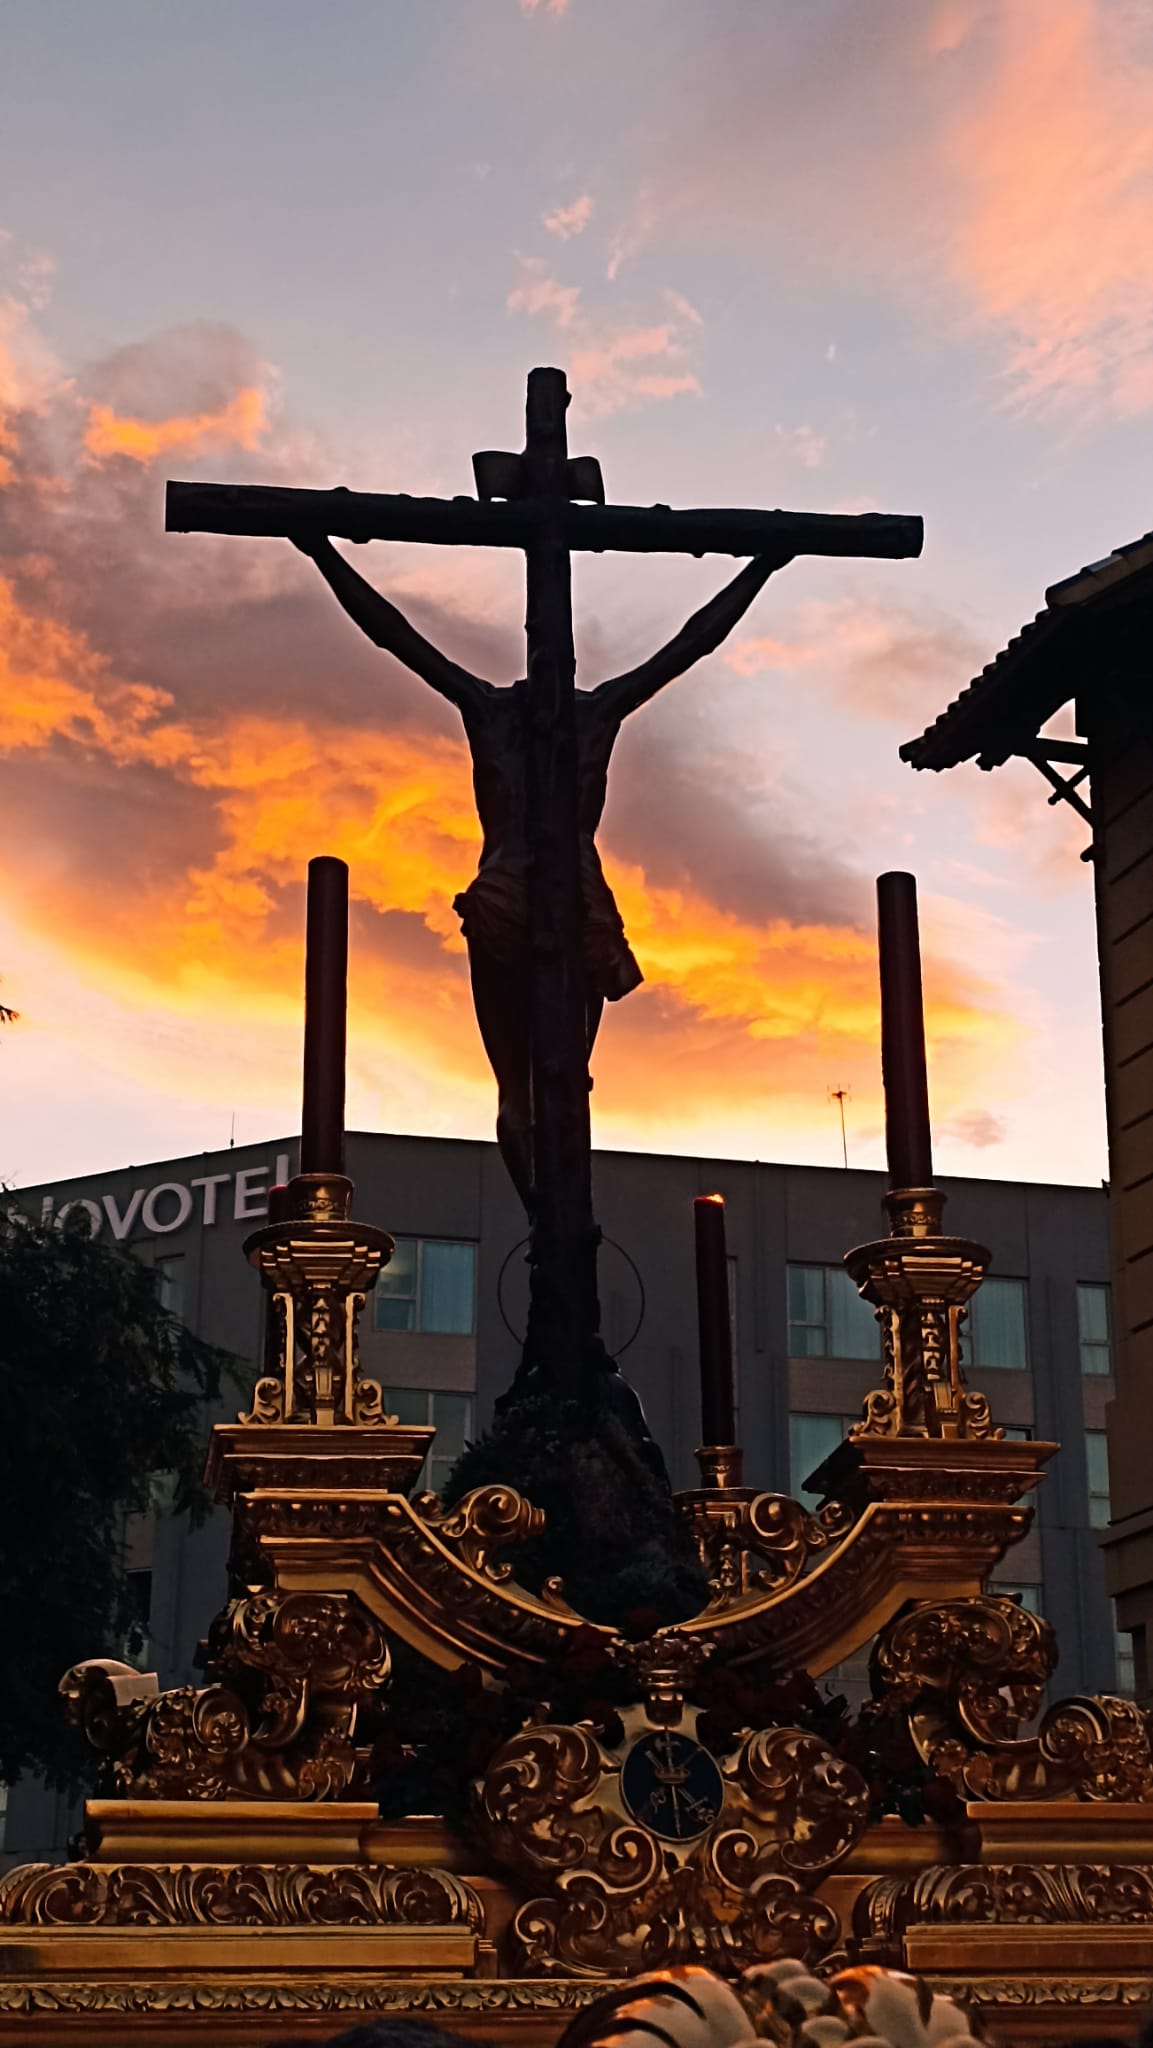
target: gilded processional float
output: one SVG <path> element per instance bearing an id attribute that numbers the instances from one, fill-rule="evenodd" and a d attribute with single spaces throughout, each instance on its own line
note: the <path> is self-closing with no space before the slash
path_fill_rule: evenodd
<path id="1" fill-rule="evenodd" d="M 545 2044 L 612 1982 L 673 1963 L 704 1963 L 724 1977 L 787 1955 L 826 1975 L 848 1960 L 897 1964 L 971 2005 L 999 2040 L 1133 2032 L 1153 1992 L 1153 1760 L 1146 1714 L 1126 1698 L 1046 1699 L 1057 1647 L 1046 1621 L 985 1588 L 995 1565 L 1030 1526 L 1029 1497 L 1056 1445 L 1006 1440 L 963 1372 L 963 1324 L 991 1253 L 946 1230 L 933 1184 L 914 884 L 903 875 L 879 883 L 882 1038 L 890 1177 L 884 1234 L 845 1257 L 882 1330 L 883 1383 L 812 1485 L 818 1509 L 744 1485 L 734 1415 L 722 1204 L 696 1204 L 703 1421 L 699 1488 L 673 1496 L 631 1390 L 599 1345 L 588 1154 L 589 915 L 587 788 L 572 682 L 567 546 L 685 545 L 690 552 L 911 552 L 907 521 L 872 527 L 787 514 L 655 512 L 657 539 L 637 539 L 644 513 L 604 506 L 595 464 L 568 462 L 554 373 L 534 372 L 526 455 L 477 457 L 480 502 L 452 500 L 459 538 L 525 546 L 529 562 L 529 685 L 500 745 L 523 773 L 529 1120 L 518 1128 L 511 1071 L 498 1068 L 510 1168 L 521 1171 L 533 1235 L 533 1309 L 522 1367 L 486 1442 L 466 1454 L 443 1498 L 416 1491 L 433 1430 L 399 1424 L 358 1364 L 357 1318 L 394 1245 L 384 1229 L 355 1221 L 342 1159 L 348 871 L 331 859 L 310 866 L 301 1168 L 245 1247 L 267 1297 L 265 1362 L 247 1413 L 212 1430 L 208 1475 L 233 1518 L 227 1599 L 202 1646 L 203 1686 L 160 1691 L 154 1678 L 104 1659 L 78 1664 L 61 1683 L 65 1704 L 103 1762 L 74 1861 L 13 1869 L 0 1882 L 0 2042 L 320 2040 L 359 2014 L 422 2015 L 479 2038 Z M 238 487 L 207 508 L 217 531 L 290 532 L 319 561 L 325 532 L 439 539 L 430 502 L 320 493 L 308 516 Z M 871 1644 L 872 1699 L 853 1717 L 818 1681 Z M 655 658 L 677 674 L 728 629 L 719 610 Z M 433 657 L 404 621 L 376 610 L 371 621 L 412 667 Z M 566 1556 L 533 1492 L 537 1473 L 551 1501 L 571 1496 Z"/>

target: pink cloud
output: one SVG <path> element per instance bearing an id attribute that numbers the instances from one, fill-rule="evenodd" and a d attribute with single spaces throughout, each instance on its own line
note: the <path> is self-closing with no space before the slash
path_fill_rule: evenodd
<path id="1" fill-rule="evenodd" d="M 886 599 L 849 597 L 838 601 L 813 601 L 797 609 L 790 634 L 739 638 L 723 655 L 727 665 L 746 677 L 768 670 L 814 670 L 834 696 L 858 714 L 910 725 L 926 712 L 939 709 L 943 688 L 952 694 L 977 672 L 986 655 L 980 640 L 961 619 L 929 605 Z"/>
<path id="2" fill-rule="evenodd" d="M 949 265 L 961 286 L 974 295 L 977 315 L 1001 331 L 1007 348 L 1007 374 L 1014 393 L 1026 401 L 1071 395 L 1103 399 L 1124 415 L 1153 404 L 1148 357 L 1153 335 L 1153 78 L 1147 53 L 1142 63 L 1140 18 L 1092 0 L 1017 0 L 998 14 L 989 74 L 943 138 L 943 165 L 956 193 L 958 210 L 949 250 Z"/>
<path id="3" fill-rule="evenodd" d="M 858 32 L 852 0 L 829 9 L 852 42 L 853 61 L 832 78 L 823 37 L 796 34 L 782 63 L 780 27 L 770 10 L 751 10 L 715 49 L 704 30 L 680 42 L 681 99 L 693 108 L 665 153 L 654 160 L 613 232 L 608 269 L 614 279 L 644 245 L 765 246 L 787 251 L 795 273 L 811 282 L 852 277 L 887 293 L 938 335 L 988 338 L 999 351 L 1000 381 L 1013 402 L 1034 406 L 1063 402 L 1129 417 L 1153 407 L 1153 59 L 1149 11 L 1139 0 L 926 0 L 921 8 L 874 0 L 867 36 Z"/>
<path id="4" fill-rule="evenodd" d="M 958 1114 L 940 1125 L 939 1135 L 951 1138 L 957 1143 L 977 1149 L 984 1149 L 1001 1145 L 1008 1133 L 1005 1119 L 987 1110 L 978 1108 Z"/>
<path id="5" fill-rule="evenodd" d="M 806 423 L 790 429 L 778 423 L 774 430 L 776 437 L 795 459 L 806 469 L 815 469 L 822 465 L 828 449 L 827 437 L 819 433 Z"/>
<path id="6" fill-rule="evenodd" d="M 590 194 L 584 193 L 567 207 L 559 208 L 541 217 L 546 230 L 560 240 L 565 241 L 582 233 L 588 224 L 593 212 L 593 201 Z"/>
<path id="7" fill-rule="evenodd" d="M 569 362 L 575 405 L 587 417 L 604 417 L 640 403 L 700 394 L 700 381 L 687 362 L 689 329 L 701 323 L 701 315 L 675 292 L 662 294 L 670 317 L 651 325 L 602 322 L 583 310 L 580 287 L 563 285 L 540 259 L 524 259 L 520 281 L 506 298 L 507 310 L 546 320 L 571 338 L 574 345 Z"/>
<path id="8" fill-rule="evenodd" d="M 510 291 L 506 299 L 506 309 L 511 312 L 521 312 L 533 317 L 542 316 L 551 320 L 557 328 L 568 329 L 576 319 L 581 295 L 579 286 L 564 286 L 549 273 L 544 260 L 529 258 L 522 261 L 520 282 Z"/>

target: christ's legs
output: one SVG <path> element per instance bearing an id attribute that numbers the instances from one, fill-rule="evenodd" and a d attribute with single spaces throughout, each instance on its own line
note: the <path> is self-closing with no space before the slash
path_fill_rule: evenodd
<path id="1" fill-rule="evenodd" d="M 472 938 L 467 942 L 475 1011 L 484 1049 L 496 1078 L 498 1090 L 497 1140 L 501 1155 L 522 1202 L 530 1218 L 534 1209 L 531 1126 L 530 986 L 527 968 L 498 960 Z"/>
<path id="2" fill-rule="evenodd" d="M 593 1050 L 604 1008 L 605 998 L 589 986 L 586 991 L 587 1046 L 590 1057 Z"/>

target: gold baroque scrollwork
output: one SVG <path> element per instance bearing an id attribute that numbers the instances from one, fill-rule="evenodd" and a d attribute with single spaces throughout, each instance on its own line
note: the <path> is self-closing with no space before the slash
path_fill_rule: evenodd
<path id="1" fill-rule="evenodd" d="M 129 2015 L 158 2013 L 319 2014 L 326 2016 L 436 2013 L 444 2015 L 535 2014 L 564 2017 L 583 2010 L 605 1987 L 574 1980 L 404 1981 L 394 1976 L 279 1980 L 255 1976 L 231 1982 L 169 1979 L 122 1981 L 0 1978 L 0 2012 L 19 2015 L 111 2013 Z"/>
<path id="2" fill-rule="evenodd" d="M 819 1513 L 812 1513 L 788 1496 L 737 1489 L 698 1490 L 679 1496 L 679 1508 L 691 1527 L 711 1593 L 705 1615 L 718 1616 L 753 1593 L 780 1592 L 798 1580 L 814 1560 L 851 1527 L 852 1511 L 840 1503 L 827 1503 Z"/>
<path id="3" fill-rule="evenodd" d="M 542 1532 L 546 1516 L 509 1485 L 495 1484 L 476 1489 L 449 1508 L 442 1508 L 436 1495 L 424 1494 L 416 1505 L 423 1521 L 471 1569 L 495 1583 L 504 1583 L 513 1577 L 513 1566 L 508 1560 L 494 1561 L 500 1552 Z"/>
<path id="4" fill-rule="evenodd" d="M 945 1922 L 1054 1925 L 1059 1924 L 1143 1923 L 1153 1918 L 1153 1871 L 1133 1865 L 1079 1864 L 1006 1864 L 986 1865 L 936 1866 L 918 1874 L 909 1889 L 907 1922 Z"/>
<path id="5" fill-rule="evenodd" d="M 1044 1714 L 1035 1735 L 1021 1737 L 1018 1729 L 1036 1714 L 1057 1657 L 1050 1625 L 1004 1596 L 984 1595 L 915 1609 L 897 1619 L 879 1638 L 873 1657 L 877 1683 L 885 1693 L 905 1706 L 913 1739 L 923 1760 L 969 1799 L 1025 1799 L 1075 1797 L 1086 1800 L 1140 1800 L 1153 1798 L 1153 1759 L 1147 1715 L 1132 1701 L 1119 1698 L 1076 1696 L 1052 1705 Z"/>
<path id="6" fill-rule="evenodd" d="M 868 1819 L 868 1790 L 857 1772 L 803 1730 L 770 1730 L 751 1735 L 723 1766 L 724 1804 L 703 1838 L 669 1845 L 623 1812 L 619 1788 L 620 1757 L 604 1751 L 586 1727 L 529 1727 L 507 1743 L 490 1764 L 479 1799 L 483 1838 L 498 1859 L 524 1879 L 550 1882 L 548 1895 L 528 1899 L 515 1917 L 514 1934 L 528 1970 L 606 1976 L 693 1960 L 728 1972 L 790 1953 L 814 1961 L 831 1950 L 841 1934 L 837 1914 L 809 1892 L 859 1840 Z"/>
<path id="7" fill-rule="evenodd" d="M 107 1760 L 113 1790 L 124 1797 L 241 1797 L 321 1799 L 338 1797 L 355 1782 L 360 1766 L 353 1740 L 359 1706 L 380 1691 L 390 1675 L 389 1651 L 378 1622 L 345 1595 L 259 1591 L 232 1601 L 213 1625 L 208 1638 L 208 1686 L 124 1696 L 124 1686 L 99 1661 L 75 1668 L 61 1683 L 67 1712 Z"/>
<path id="8" fill-rule="evenodd" d="M 1145 2009 L 1149 2003 L 1149 1976 L 1145 1971 L 1138 1977 L 1108 1977 L 1074 1974 L 1066 1977 L 1038 1976 L 975 1976 L 971 1979 L 947 1979 L 934 1973 L 934 1990 L 973 2007 L 1031 2007 L 1043 2010 L 1049 2006 L 1095 2008 L 1114 2006 Z"/>
<path id="9" fill-rule="evenodd" d="M 440 1869 L 262 1864 L 213 1865 L 79 1864 L 61 1866 L 37 1865 L 18 1868 L 0 1879 L 0 1923 L 34 1926 L 102 1927 L 463 1925 L 482 1931 L 484 1911 L 476 1891 L 457 1875 Z"/>
<path id="10" fill-rule="evenodd" d="M 869 1961 L 900 1965 L 903 1959 L 903 1938 L 908 1928 L 929 1925 L 1083 1927 L 1087 1925 L 1145 1925 L 1153 1916 L 1153 1871 L 1133 1864 L 940 1864 L 911 1875 L 894 1875 L 875 1878 L 860 1894 L 854 1906 L 853 1929 L 858 1955 Z"/>

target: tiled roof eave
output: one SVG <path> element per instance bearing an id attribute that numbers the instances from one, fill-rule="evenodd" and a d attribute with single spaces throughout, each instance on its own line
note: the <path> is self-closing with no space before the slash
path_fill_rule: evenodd
<path id="1" fill-rule="evenodd" d="M 1043 673 L 1058 637 L 1069 640 L 1077 614 L 1046 610 L 1025 626 L 921 735 L 900 747 L 900 758 L 916 768 L 940 770 L 982 756 L 982 765 L 998 765 L 1012 753 L 1029 722 L 1034 734 L 1059 706 L 1059 702 L 1048 703 L 1043 694 Z M 1022 697 L 1033 707 L 1038 697 L 1048 705 L 1032 720 L 1023 713 Z"/>

